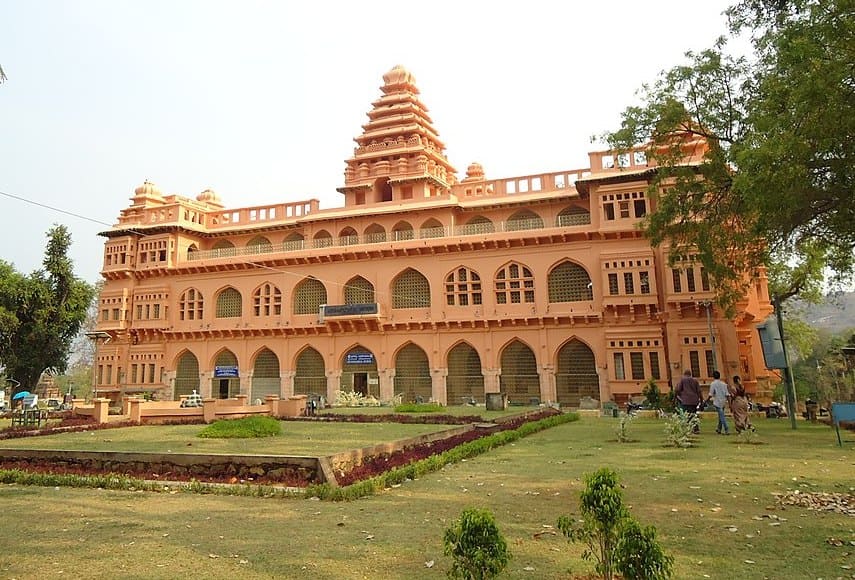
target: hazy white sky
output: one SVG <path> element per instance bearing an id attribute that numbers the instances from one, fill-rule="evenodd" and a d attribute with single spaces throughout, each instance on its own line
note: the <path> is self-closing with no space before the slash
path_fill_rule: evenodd
<path id="1" fill-rule="evenodd" d="M 185 1 L 83 1 L 0 0 L 0 62 L 9 80 L 0 86 L 0 193 L 0 247 L 0 257 L 26 273 L 41 266 L 46 232 L 53 223 L 66 223 L 73 235 L 72 257 L 79 275 L 89 281 L 98 280 L 104 239 L 96 235 L 113 224 L 138 185 L 148 178 L 166 192 L 192 197 L 207 188 L 214 188 L 228 208 L 318 198 L 323 208 L 340 206 L 344 165 L 382 83 L 382 75 L 399 62 L 412 71 L 452 163 L 463 178 L 467 164 L 478 160 L 491 178 L 586 167 L 588 151 L 598 148 L 589 137 L 618 126 L 620 113 L 643 82 L 653 81 L 658 72 L 681 62 L 684 51 L 706 48 L 727 28 L 722 12 L 731 2 L 670 0 L 593 2 L 529 1 L 337 2 Z M 86 220 L 8 198 L 9 194 L 83 216 Z"/>

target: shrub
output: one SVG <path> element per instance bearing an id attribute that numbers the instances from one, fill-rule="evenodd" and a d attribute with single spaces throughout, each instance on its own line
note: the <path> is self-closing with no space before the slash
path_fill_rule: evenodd
<path id="1" fill-rule="evenodd" d="M 693 446 L 693 435 L 699 426 L 699 417 L 695 414 L 687 414 L 683 409 L 679 408 L 666 420 L 665 431 L 665 445 L 686 448 Z"/>
<path id="2" fill-rule="evenodd" d="M 450 578 L 469 580 L 478 580 L 492 578 L 499 574 L 507 565 L 511 557 L 505 540 L 498 528 L 491 511 L 475 508 L 468 508 L 462 512 L 460 519 L 455 521 L 444 533 L 444 554 L 453 558 L 452 569 L 447 573 Z"/>
<path id="3" fill-rule="evenodd" d="M 281 434 L 281 423 L 275 418 L 264 416 L 249 417 L 231 420 L 219 420 L 205 427 L 197 436 L 203 438 L 253 438 L 275 436 Z"/>
<path id="4" fill-rule="evenodd" d="M 646 400 L 648 408 L 653 409 L 661 409 L 663 404 L 662 396 L 658 386 L 654 379 L 650 378 L 648 381 L 642 391 L 642 393 Z"/>
<path id="5" fill-rule="evenodd" d="M 613 580 L 615 571 L 627 579 L 643 579 L 656 580 L 671 577 L 673 558 L 665 554 L 655 538 L 655 530 L 652 526 L 643 528 L 630 517 L 628 510 L 624 505 L 616 473 L 607 468 L 602 468 L 596 472 L 585 477 L 586 487 L 580 494 L 580 509 L 582 513 L 582 520 L 577 521 L 567 516 L 559 516 L 558 529 L 573 542 L 585 542 L 586 548 L 583 552 L 583 558 L 587 560 L 595 559 L 595 571 L 607 580 Z"/>
<path id="6" fill-rule="evenodd" d="M 443 407 L 437 403 L 408 403 L 396 405 L 393 410 L 397 413 L 435 413 L 443 411 Z"/>

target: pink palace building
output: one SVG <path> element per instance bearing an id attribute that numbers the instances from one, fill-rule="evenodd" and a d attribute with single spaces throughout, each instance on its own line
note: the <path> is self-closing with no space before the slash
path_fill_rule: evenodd
<path id="1" fill-rule="evenodd" d="M 315 199 L 229 209 L 211 189 L 192 199 L 163 192 L 150 181 L 141 185 L 106 236 L 104 257 L 95 376 L 97 395 L 119 400 L 122 395 L 152 393 L 161 399 L 177 399 L 196 390 L 204 397 L 225 398 L 246 395 L 251 402 L 269 395 L 317 394 L 332 399 L 337 391 L 355 391 L 381 399 L 432 400 L 451 405 L 485 400 L 485 393 L 503 392 L 512 404 L 555 403 L 574 409 L 585 398 L 622 403 L 653 378 L 665 392 L 686 368 L 706 383 L 716 367 L 726 376 L 740 374 L 753 395 L 768 394 L 770 374 L 765 368 L 755 325 L 771 312 L 765 277 L 758 274 L 731 320 L 710 302 L 715 298 L 704 268 L 690 260 L 669 268 L 666 247 L 653 248 L 635 226 L 654 207 L 645 192 L 652 172 L 641 150 L 615 156 L 603 151 L 589 154 L 589 167 L 544 174 L 488 179 L 481 165 L 472 163 L 460 181 L 421 99 L 412 74 L 399 65 L 388 72 L 344 172 L 343 207 L 322 210 Z M 703 142 L 686 140 L 686 164 L 697 163 L 706 147 Z"/>

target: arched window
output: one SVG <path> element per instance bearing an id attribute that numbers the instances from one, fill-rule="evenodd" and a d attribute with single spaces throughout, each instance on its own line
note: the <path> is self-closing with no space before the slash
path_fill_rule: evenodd
<path id="1" fill-rule="evenodd" d="M 322 230 L 316 234 L 314 238 L 314 247 L 316 248 L 329 247 L 333 245 L 333 239 L 331 235 L 326 230 Z"/>
<path id="2" fill-rule="evenodd" d="M 401 395 L 404 401 L 426 402 L 432 398 L 432 384 L 429 365 L 427 356 L 423 349 L 414 344 L 409 344 L 398 352 L 395 364 L 394 391 L 396 395 Z"/>
<path id="3" fill-rule="evenodd" d="M 386 232 L 384 228 L 378 224 L 373 224 L 365 229 L 365 241 L 368 243 L 378 243 L 386 241 Z"/>
<path id="4" fill-rule="evenodd" d="M 462 233 L 465 235 L 471 235 L 487 233 L 491 233 L 495 231 L 495 227 L 492 221 L 483 216 L 478 216 L 469 220 L 462 228 Z"/>
<path id="5" fill-rule="evenodd" d="M 507 394 L 509 401 L 525 404 L 534 403 L 536 398 L 539 404 L 540 389 L 539 376 L 534 353 L 527 345 L 518 340 L 514 340 L 502 351 L 501 360 L 500 391 Z"/>
<path id="6" fill-rule="evenodd" d="M 215 257 L 230 257 L 236 255 L 236 250 L 234 245 L 230 240 L 221 239 L 214 243 L 212 247 L 213 250 L 216 250 Z"/>
<path id="7" fill-rule="evenodd" d="M 189 246 L 187 250 L 187 258 L 188 260 L 192 259 L 192 254 L 199 251 L 199 250 L 196 244 L 194 243 Z"/>
<path id="8" fill-rule="evenodd" d="M 517 263 L 510 263 L 498 271 L 494 283 L 497 304 L 534 303 L 534 279 L 531 271 L 526 267 Z"/>
<path id="9" fill-rule="evenodd" d="M 420 233 L 420 238 L 433 238 L 442 237 L 446 234 L 444 228 L 438 220 L 434 219 L 429 219 L 421 226 Z"/>
<path id="10" fill-rule="evenodd" d="M 592 280 L 586 270 L 578 264 L 567 261 L 560 264 L 551 271 L 548 276 L 549 303 L 582 301 L 593 300 Z"/>
<path id="11" fill-rule="evenodd" d="M 257 355 L 254 365 L 251 386 L 251 399 L 254 403 L 258 398 L 263 402 L 267 395 L 280 395 L 280 373 L 278 357 L 270 350 L 266 348 Z"/>
<path id="12" fill-rule="evenodd" d="M 431 306 L 430 291 L 430 287 L 427 279 L 419 272 L 413 269 L 407 269 L 398 276 L 394 281 L 392 285 L 392 309 L 423 308 Z"/>
<path id="13" fill-rule="evenodd" d="M 574 339 L 563 345 L 558 354 L 558 361 L 556 373 L 556 389 L 558 401 L 562 407 L 579 407 L 581 398 L 588 397 L 600 400 L 599 384 L 594 355 L 591 348 L 578 340 Z"/>
<path id="14" fill-rule="evenodd" d="M 282 298 L 280 289 L 276 286 L 269 283 L 265 283 L 253 292 L 253 312 L 255 316 L 277 316 L 281 315 Z"/>
<path id="15" fill-rule="evenodd" d="M 339 245 L 351 245 L 359 243 L 359 238 L 357 233 L 352 227 L 347 227 L 342 230 L 339 235 Z"/>
<path id="16" fill-rule="evenodd" d="M 327 293 L 323 283 L 316 279 L 312 278 L 307 278 L 294 287 L 293 306 L 293 314 L 317 314 L 321 305 L 327 303 Z"/>
<path id="17" fill-rule="evenodd" d="M 414 233 L 411 224 L 405 221 L 400 221 L 392 228 L 393 238 L 396 241 L 410 240 L 414 239 Z"/>
<path id="18" fill-rule="evenodd" d="M 297 232 L 293 232 L 287 236 L 284 241 L 284 248 L 289 251 L 293 251 L 300 250 L 304 248 L 304 236 Z"/>
<path id="19" fill-rule="evenodd" d="M 176 366 L 176 375 L 174 385 L 174 400 L 179 400 L 182 395 L 190 395 L 194 390 L 199 391 L 200 383 L 199 363 L 197 358 L 193 353 L 188 351 L 181 355 Z"/>
<path id="20" fill-rule="evenodd" d="M 215 398 L 226 399 L 233 398 L 240 393 L 240 377 L 230 376 L 232 377 L 212 377 L 212 393 Z M 217 355 L 215 362 L 215 367 L 232 367 L 238 370 L 238 360 L 234 353 L 226 348 Z"/>
<path id="21" fill-rule="evenodd" d="M 449 352 L 447 365 L 448 371 L 446 380 L 447 390 L 447 405 L 454 405 L 468 404 L 472 402 L 479 403 L 484 402 L 485 397 L 483 377 L 480 358 L 476 350 L 470 345 L 466 343 L 459 343 Z"/>
<path id="22" fill-rule="evenodd" d="M 482 291 L 480 277 L 477 272 L 471 270 L 465 267 L 460 267 L 447 275 L 445 282 L 447 304 L 450 306 L 463 306 L 478 305 L 482 304 Z"/>
<path id="23" fill-rule="evenodd" d="M 557 225 L 561 227 L 591 224 L 591 219 L 590 213 L 586 208 L 575 205 L 571 205 L 560 212 L 557 218 Z"/>
<path id="24" fill-rule="evenodd" d="M 255 248 L 261 251 L 269 251 L 269 248 L 261 248 L 261 246 L 264 246 L 272 248 L 271 242 L 266 237 L 258 235 L 251 239 L 247 244 L 247 248 Z"/>
<path id="25" fill-rule="evenodd" d="M 234 248 L 234 245 L 230 240 L 220 239 L 212 245 L 212 249 L 223 249 Z"/>
<path id="26" fill-rule="evenodd" d="M 361 276 L 356 276 L 346 283 L 344 290 L 344 298 L 345 304 L 371 304 L 376 302 L 374 288 L 370 282 Z"/>
<path id="27" fill-rule="evenodd" d="M 301 352 L 296 361 L 296 371 L 294 379 L 294 394 L 308 395 L 313 394 L 321 395 L 326 393 L 326 377 L 324 360 L 321 354 L 313 348 L 309 347 Z"/>
<path id="28" fill-rule="evenodd" d="M 506 231 L 516 231 L 536 229 L 543 229 L 543 222 L 541 217 L 535 213 L 529 210 L 522 210 L 513 214 L 508 220 L 506 224 Z"/>
<path id="29" fill-rule="evenodd" d="M 224 289 L 217 297 L 215 318 L 227 318 L 240 317 L 242 314 L 242 295 L 235 289 L 231 287 Z"/>
<path id="30" fill-rule="evenodd" d="M 179 320 L 202 320 L 204 303 L 202 294 L 193 287 L 183 292 L 179 300 Z"/>

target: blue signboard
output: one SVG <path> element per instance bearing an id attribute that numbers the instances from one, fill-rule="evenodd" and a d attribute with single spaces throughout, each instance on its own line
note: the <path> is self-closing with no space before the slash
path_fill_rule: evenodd
<path id="1" fill-rule="evenodd" d="M 346 355 L 346 364 L 374 364 L 374 357 L 372 353 L 350 353 Z"/>
<path id="2" fill-rule="evenodd" d="M 214 375 L 215 378 L 235 378 L 239 377 L 238 366 L 234 365 L 227 366 L 215 366 Z"/>

